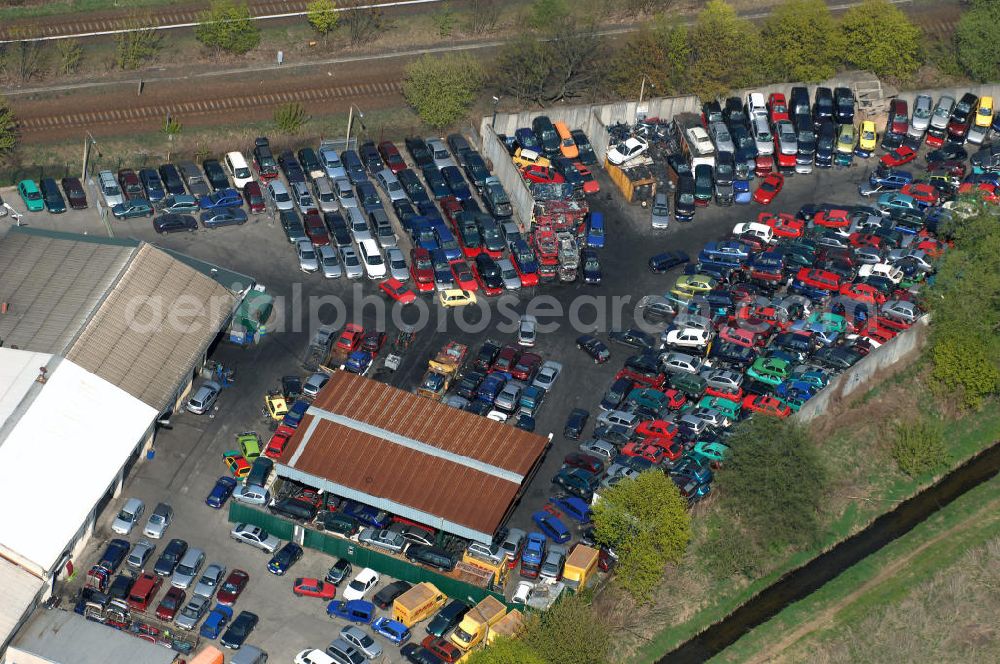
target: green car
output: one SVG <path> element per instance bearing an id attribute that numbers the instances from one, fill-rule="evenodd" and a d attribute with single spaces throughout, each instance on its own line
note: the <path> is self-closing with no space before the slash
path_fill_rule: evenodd
<path id="1" fill-rule="evenodd" d="M 731 400 L 715 396 L 705 396 L 697 404 L 697 408 L 707 408 L 719 412 L 730 420 L 734 422 L 740 418 L 741 408 L 739 404 Z"/>
<path id="2" fill-rule="evenodd" d="M 846 318 L 840 315 L 827 312 L 820 312 L 818 311 L 811 314 L 807 320 L 808 323 L 819 323 L 836 332 L 843 335 L 847 330 L 847 325 Z"/>
<path id="3" fill-rule="evenodd" d="M 707 382 L 703 377 L 693 374 L 677 372 L 671 375 L 668 380 L 671 387 L 681 392 L 690 399 L 699 399 L 704 393 L 707 387 Z"/>
<path id="4" fill-rule="evenodd" d="M 773 386 L 777 386 L 788 377 L 790 369 L 789 362 L 779 358 L 759 357 L 753 364 L 747 372 L 748 376 L 759 381 Z"/>
<path id="5" fill-rule="evenodd" d="M 33 180 L 26 179 L 19 182 L 17 186 L 17 190 L 25 205 L 27 210 L 33 212 L 38 212 L 43 211 L 45 207 L 43 197 L 37 185 Z"/>
<path id="6" fill-rule="evenodd" d="M 261 453 L 261 440 L 259 435 L 255 432 L 244 432 L 237 436 L 238 443 L 246 460 L 252 463 Z"/>
<path id="7" fill-rule="evenodd" d="M 627 396 L 626 401 L 638 406 L 655 412 L 659 412 L 665 410 L 668 404 L 668 399 L 665 394 L 656 390 L 649 388 L 635 388 Z"/>
<path id="8" fill-rule="evenodd" d="M 152 217 L 154 213 L 154 209 L 150 203 L 143 199 L 129 199 L 123 203 L 113 206 L 112 211 L 114 217 L 121 219 L 127 219 L 139 217 Z"/>
<path id="9" fill-rule="evenodd" d="M 707 461 L 711 463 L 721 463 L 728 454 L 729 447 L 719 442 L 711 441 L 698 441 L 695 445 L 692 452 L 693 456 Z"/>

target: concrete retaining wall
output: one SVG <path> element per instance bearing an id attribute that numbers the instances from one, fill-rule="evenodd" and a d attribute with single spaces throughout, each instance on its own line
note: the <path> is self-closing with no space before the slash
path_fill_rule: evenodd
<path id="1" fill-rule="evenodd" d="M 532 216 L 533 199 L 528 188 L 510 157 L 505 145 L 498 138 L 487 118 L 480 128 L 481 146 L 481 152 L 491 168 L 494 175 L 498 177 L 509 197 L 513 210 L 515 220 L 524 231 L 529 228 Z"/>
<path id="2" fill-rule="evenodd" d="M 794 417 L 803 423 L 809 422 L 845 400 L 860 389 L 868 387 L 874 377 L 885 378 L 887 373 L 895 373 L 900 367 L 894 366 L 922 350 L 927 340 L 927 332 L 930 316 L 926 314 L 912 326 L 879 348 L 873 351 L 847 371 L 836 377 L 825 389 L 805 403 Z"/>

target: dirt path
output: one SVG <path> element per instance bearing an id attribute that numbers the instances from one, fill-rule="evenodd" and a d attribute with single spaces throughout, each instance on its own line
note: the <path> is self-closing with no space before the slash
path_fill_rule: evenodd
<path id="1" fill-rule="evenodd" d="M 951 528 L 936 535 L 905 555 L 893 561 L 884 567 L 873 577 L 859 586 L 855 590 L 841 598 L 789 632 L 779 641 L 769 645 L 748 661 L 753 664 L 760 664 L 785 661 L 785 652 L 797 642 L 814 632 L 832 627 L 839 612 L 852 604 L 864 595 L 872 591 L 903 569 L 929 548 L 944 540 L 972 528 L 981 528 L 984 520 L 973 517 L 986 514 L 986 522 L 1000 520 L 1000 497 L 981 506 L 977 512 Z"/>

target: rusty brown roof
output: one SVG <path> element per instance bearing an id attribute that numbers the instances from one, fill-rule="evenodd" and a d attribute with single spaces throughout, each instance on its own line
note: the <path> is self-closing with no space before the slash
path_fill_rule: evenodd
<path id="1" fill-rule="evenodd" d="M 481 533 L 494 533 L 530 472 L 548 445 L 547 438 L 451 407 L 345 371 L 337 371 L 321 392 L 278 461 L 291 469 L 365 495 L 358 500 L 397 513 L 402 506 Z M 428 523 L 446 529 L 448 525 Z M 346 491 L 332 490 L 342 496 Z"/>

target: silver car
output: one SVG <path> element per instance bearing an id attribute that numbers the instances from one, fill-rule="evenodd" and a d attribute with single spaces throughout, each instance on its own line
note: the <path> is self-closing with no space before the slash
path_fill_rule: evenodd
<path id="1" fill-rule="evenodd" d="M 665 229 L 669 227 L 670 212 L 668 195 L 662 191 L 655 194 L 651 210 L 651 224 L 653 229 Z"/>
<path id="2" fill-rule="evenodd" d="M 333 183 L 340 206 L 345 209 L 352 208 L 358 208 L 359 204 L 353 187 L 349 179 L 345 177 L 335 178 Z"/>
<path id="3" fill-rule="evenodd" d="M 929 121 L 929 126 L 938 130 L 946 130 L 949 122 L 952 111 L 955 105 L 955 99 L 947 94 L 939 98 Z"/>
<path id="4" fill-rule="evenodd" d="M 126 560 L 126 565 L 138 571 L 142 571 L 147 561 L 152 555 L 155 549 L 155 545 L 144 539 L 140 539 L 131 549 Z"/>
<path id="5" fill-rule="evenodd" d="M 239 523 L 232 529 L 231 534 L 232 539 L 249 545 L 262 550 L 268 553 L 273 554 L 281 544 L 281 540 L 277 537 L 268 533 L 260 527 L 245 523 Z"/>
<path id="6" fill-rule="evenodd" d="M 544 579 L 548 579 L 554 582 L 561 578 L 563 565 L 565 561 L 567 550 L 565 546 L 553 544 L 548 546 L 544 561 L 541 566 L 539 574 L 540 578 Z"/>
<path id="7" fill-rule="evenodd" d="M 332 279 L 342 277 L 343 269 L 337 253 L 335 249 L 327 244 L 319 247 L 315 250 L 317 259 L 321 270 L 325 278 Z"/>
<path id="8" fill-rule="evenodd" d="M 711 370 L 703 374 L 708 386 L 728 391 L 736 391 L 741 387 L 743 380 L 743 375 L 736 371 L 720 369 Z"/>
<path id="9" fill-rule="evenodd" d="M 500 545 L 494 544 L 489 545 L 479 542 L 473 542 L 468 547 L 466 551 L 472 557 L 494 564 L 498 564 L 506 558 L 506 552 Z"/>
<path id="10" fill-rule="evenodd" d="M 617 456 L 618 452 L 615 446 L 603 440 L 595 439 L 590 439 L 579 445 L 579 449 L 583 452 L 594 455 L 603 460 L 607 461 Z"/>
<path id="11" fill-rule="evenodd" d="M 388 529 L 377 529 L 369 527 L 364 529 L 360 532 L 358 537 L 359 541 L 373 547 L 385 549 L 395 553 L 401 552 L 406 545 L 406 541 L 402 534 Z"/>
<path id="12" fill-rule="evenodd" d="M 529 314 L 523 314 L 520 318 L 518 325 L 518 345 L 523 346 L 531 347 L 535 345 L 537 336 L 537 318 Z"/>
<path id="13" fill-rule="evenodd" d="M 340 632 L 340 638 L 355 648 L 369 659 L 375 659 L 381 656 L 383 651 L 382 646 L 378 643 L 367 633 L 355 625 L 350 625 L 342 628 Z"/>
<path id="14" fill-rule="evenodd" d="M 205 555 L 201 549 L 189 548 L 179 562 L 173 573 L 171 580 L 171 585 L 181 589 L 187 589 L 194 581 L 201 567 L 204 563 Z"/>
<path id="15" fill-rule="evenodd" d="M 316 251 L 312 244 L 309 240 L 300 240 L 296 242 L 296 253 L 299 263 L 300 270 L 307 273 L 315 272 L 319 270 L 319 261 L 317 257 Z"/>
<path id="16" fill-rule="evenodd" d="M 328 374 L 321 372 L 317 372 L 308 377 L 303 384 L 302 391 L 304 395 L 311 397 L 315 397 L 325 384 L 330 380 L 330 376 Z"/>
<path id="17" fill-rule="evenodd" d="M 156 539 L 161 538 L 172 521 L 173 515 L 173 509 L 169 504 L 163 503 L 158 503 L 146 523 L 143 532 L 146 536 Z"/>
<path id="18" fill-rule="evenodd" d="M 334 189 L 333 182 L 326 176 L 317 178 L 313 183 L 320 212 L 333 212 L 339 210 L 339 203 Z"/>
<path id="19" fill-rule="evenodd" d="M 395 174 L 389 169 L 384 169 L 375 174 L 375 180 L 378 185 L 389 198 L 391 203 L 398 201 L 408 201 L 409 199 L 405 190 Z"/>
<path id="20" fill-rule="evenodd" d="M 113 532 L 123 535 L 128 535 L 144 513 L 144 503 L 140 499 L 134 498 L 129 498 L 125 502 L 119 513 L 112 523 L 111 528 Z"/>
<path id="21" fill-rule="evenodd" d="M 775 129 L 778 139 L 781 154 L 788 155 L 796 155 L 798 150 L 797 141 L 797 134 L 794 127 L 790 121 L 780 121 L 775 124 Z"/>
<path id="22" fill-rule="evenodd" d="M 504 386 L 499 394 L 495 397 L 494 406 L 498 409 L 507 413 L 511 413 L 518 408 L 521 393 L 524 385 L 518 381 L 511 381 L 504 385 Z"/>
<path id="23" fill-rule="evenodd" d="M 194 596 L 177 615 L 174 622 L 180 628 L 186 630 L 192 630 L 205 615 L 208 611 L 210 603 L 210 599 L 200 596 Z"/>
<path id="24" fill-rule="evenodd" d="M 717 151 L 735 153 L 735 146 L 727 127 L 723 122 L 714 122 L 709 127 L 710 134 L 715 143 Z"/>
<path id="25" fill-rule="evenodd" d="M 227 571 L 225 566 L 217 563 L 213 563 L 206 567 L 201 577 L 193 591 L 193 595 L 211 599 L 214 595 L 218 587 L 222 582 Z"/>
<path id="26" fill-rule="evenodd" d="M 398 247 L 391 247 L 387 249 L 387 263 L 389 268 L 390 276 L 402 282 L 408 281 L 410 277 L 409 270 L 403 253 Z"/>
<path id="27" fill-rule="evenodd" d="M 363 275 L 364 271 L 357 253 L 353 247 L 345 246 L 340 249 L 345 274 L 350 279 L 360 279 Z"/>
<path id="28" fill-rule="evenodd" d="M 771 134 L 766 117 L 758 115 L 753 117 L 751 129 L 757 150 L 760 155 L 773 155 L 774 151 L 774 146 Z"/>
<path id="29" fill-rule="evenodd" d="M 501 258 L 496 261 L 501 273 L 505 289 L 509 291 L 518 290 L 521 288 L 521 280 L 512 262 L 509 258 Z"/>
<path id="30" fill-rule="evenodd" d="M 341 161 L 339 155 L 335 150 L 328 148 L 323 148 L 319 150 L 319 158 L 328 177 L 334 180 L 338 178 L 346 178 L 347 174 L 346 170 Z"/>
<path id="31" fill-rule="evenodd" d="M 256 484 L 238 484 L 232 493 L 232 498 L 238 502 L 260 506 L 265 506 L 270 502 L 271 496 L 268 490 Z"/>
<path id="32" fill-rule="evenodd" d="M 908 131 L 908 135 L 914 138 L 920 138 L 929 127 L 932 111 L 932 99 L 930 95 L 922 94 L 916 97 L 913 104 L 913 111 L 911 120 Z"/>
<path id="33" fill-rule="evenodd" d="M 270 181 L 267 185 L 267 191 L 277 210 L 292 210 L 294 207 L 293 199 L 284 183 L 276 179 Z"/>
<path id="34" fill-rule="evenodd" d="M 318 209 L 307 184 L 303 182 L 295 182 L 291 184 L 292 190 L 292 195 L 295 204 L 303 215 L 311 210 Z"/>
<path id="35" fill-rule="evenodd" d="M 697 374 L 702 367 L 703 363 L 702 358 L 697 357 L 683 353 L 671 352 L 661 359 L 665 371 L 672 373 L 686 373 Z"/>
<path id="36" fill-rule="evenodd" d="M 432 153 L 435 167 L 439 169 L 449 166 L 457 166 L 445 144 L 440 138 L 427 138 L 425 141 Z"/>
<path id="37" fill-rule="evenodd" d="M 546 360 L 539 369 L 532 384 L 534 386 L 547 391 L 551 390 L 561 373 L 563 367 L 561 363 L 551 360 Z"/>
<path id="38" fill-rule="evenodd" d="M 99 173 L 98 179 L 101 192 L 109 208 L 113 207 L 116 205 L 123 204 L 125 199 L 121 189 L 112 171 L 105 170 Z"/>

